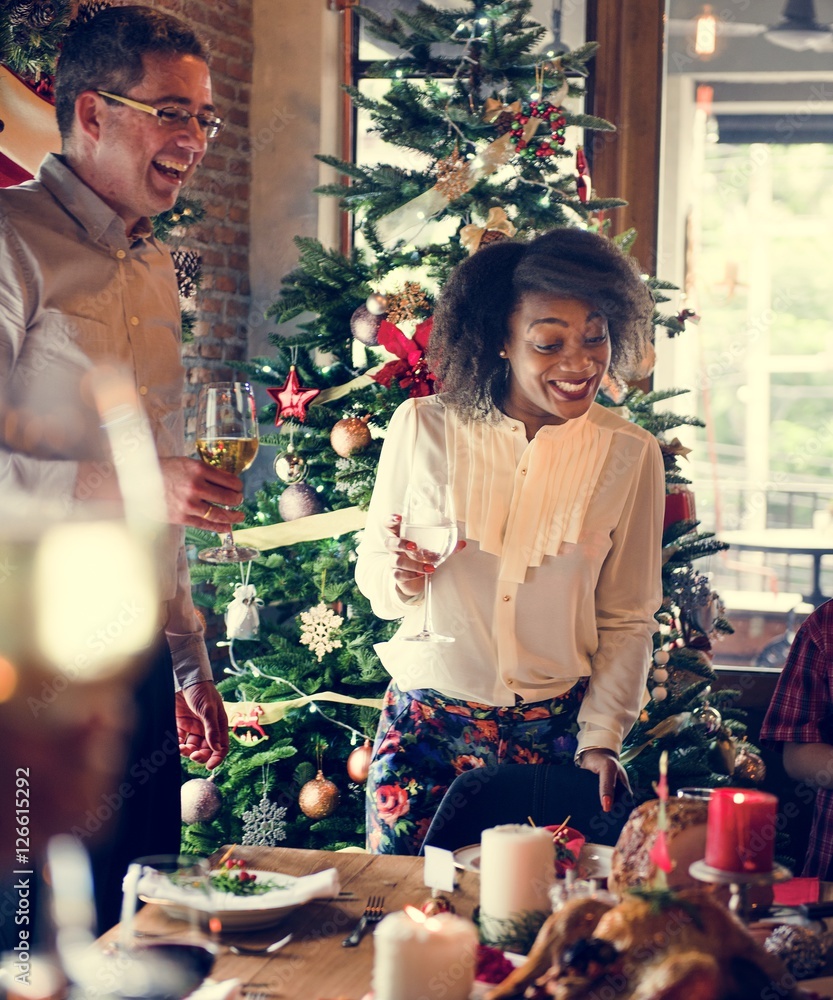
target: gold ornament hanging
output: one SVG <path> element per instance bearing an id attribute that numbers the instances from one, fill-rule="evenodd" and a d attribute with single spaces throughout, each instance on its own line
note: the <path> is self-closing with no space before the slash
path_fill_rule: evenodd
<path id="1" fill-rule="evenodd" d="M 336 785 L 324 777 L 323 771 L 319 769 L 315 778 L 304 784 L 299 793 L 298 803 L 301 810 L 306 816 L 314 820 L 319 820 L 325 818 L 333 813 L 339 805 L 340 794 Z"/>
<path id="2" fill-rule="evenodd" d="M 342 458 L 348 458 L 352 455 L 364 450 L 370 445 L 372 438 L 367 425 L 370 416 L 363 418 L 357 418 L 353 417 L 341 419 L 334 424 L 330 434 L 330 443 L 335 452 Z"/>
<path id="3" fill-rule="evenodd" d="M 347 760 L 346 767 L 348 775 L 352 781 L 360 784 L 366 781 L 369 773 L 369 769 L 372 758 L 372 746 L 370 740 L 366 739 L 363 745 L 355 748 L 349 755 Z"/>
<path id="4" fill-rule="evenodd" d="M 453 201 L 465 194 L 473 185 L 469 163 L 456 148 L 449 157 L 440 160 L 435 164 L 434 173 L 437 179 L 435 185 L 436 190 L 449 201 Z"/>

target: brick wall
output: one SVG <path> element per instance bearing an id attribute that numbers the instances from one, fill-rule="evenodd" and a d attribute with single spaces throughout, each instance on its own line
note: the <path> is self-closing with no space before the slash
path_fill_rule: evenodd
<path id="1" fill-rule="evenodd" d="M 216 111 L 226 120 L 226 127 L 211 145 L 187 193 L 201 202 L 207 213 L 203 222 L 188 229 L 180 245 L 198 251 L 202 258 L 202 286 L 195 299 L 188 301 L 197 314 L 194 341 L 184 346 L 184 363 L 188 372 L 185 403 L 189 417 L 185 431 L 190 439 L 193 435 L 193 409 L 199 383 L 232 378 L 236 361 L 247 357 L 247 325 L 250 303 L 248 270 L 250 174 L 249 155 L 249 105 L 251 94 L 253 55 L 252 26 L 252 0 L 150 0 L 152 6 L 170 11 L 193 25 L 207 40 L 212 51 L 211 72 Z"/>

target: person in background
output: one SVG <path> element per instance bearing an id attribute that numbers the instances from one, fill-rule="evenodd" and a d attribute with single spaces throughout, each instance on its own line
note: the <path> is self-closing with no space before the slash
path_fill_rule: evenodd
<path id="1" fill-rule="evenodd" d="M 375 852 L 416 854 L 444 791 L 460 771 L 489 764 L 573 762 L 598 774 L 602 808 L 610 810 L 617 783 L 628 784 L 617 754 L 641 708 L 661 597 L 660 560 L 664 490 L 663 460 L 654 436 L 594 401 L 608 373 L 626 375 L 651 347 L 653 301 L 634 264 L 608 239 L 579 229 L 560 229 L 527 242 L 505 241 L 486 246 L 457 267 L 443 289 L 435 313 L 428 360 L 440 394 L 406 401 L 396 410 L 388 429 L 356 566 L 356 581 L 380 619 L 404 618 L 395 638 L 376 647 L 391 677 L 367 784 L 368 845 Z M 402 531 L 403 503 L 409 486 L 447 485 L 452 495 L 460 543 L 438 568 Z M 434 627 L 454 642 L 409 642 L 402 638 L 419 631 L 426 574 L 432 573 Z"/>
<path id="2" fill-rule="evenodd" d="M 761 728 L 761 741 L 764 746 L 782 749 L 784 768 L 790 777 L 805 784 L 815 792 L 814 812 L 802 876 L 833 880 L 833 695 L 830 690 L 833 679 L 833 600 L 817 607 L 800 626 L 792 643 Z"/>
<path id="3" fill-rule="evenodd" d="M 206 46 L 187 24 L 165 12 L 134 5 L 108 7 L 67 32 L 56 75 L 56 113 L 63 149 L 45 158 L 34 180 L 0 191 L 0 395 L 23 411 L 48 413 L 61 402 L 51 390 L 55 377 L 82 382 L 88 368 L 112 365 L 131 371 L 153 435 L 164 481 L 170 536 L 165 561 L 161 609 L 139 609 L 159 617 L 159 634 L 155 662 L 136 693 L 133 743 L 117 807 L 94 811 L 72 831 L 83 840 L 98 834 L 102 845 L 93 852 L 100 931 L 118 920 L 122 875 L 133 856 L 179 849 L 179 754 L 216 768 L 228 750 L 228 728 L 222 701 L 214 685 L 202 631 L 192 603 L 182 525 L 222 532 L 243 515 L 225 508 L 242 502 L 240 479 L 185 456 L 180 308 L 171 254 L 152 235 L 151 217 L 171 209 L 222 126 L 213 102 Z M 130 456 L 112 456 L 112 462 L 42 460 L 0 448 L 0 491 L 62 501 L 67 509 L 118 494 L 115 467 Z"/>

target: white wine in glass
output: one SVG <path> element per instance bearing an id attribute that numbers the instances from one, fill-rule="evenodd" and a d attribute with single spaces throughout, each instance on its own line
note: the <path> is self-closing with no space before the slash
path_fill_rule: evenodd
<path id="1" fill-rule="evenodd" d="M 251 386 L 244 382 L 207 383 L 200 388 L 198 402 L 196 447 L 202 461 L 206 464 L 238 476 L 251 466 L 258 452 L 259 440 L 256 404 Z M 251 560 L 259 554 L 256 548 L 235 546 L 230 528 L 222 537 L 222 545 L 202 550 L 197 554 L 202 561 L 213 563 L 233 563 Z"/>
<path id="2" fill-rule="evenodd" d="M 412 542 L 417 546 L 412 556 L 424 564 L 437 568 L 454 552 L 457 542 L 457 526 L 453 511 L 449 486 L 425 484 L 409 487 L 403 508 L 400 534 L 401 538 Z M 432 573 L 425 573 L 425 587 L 423 625 L 422 630 L 416 634 L 400 637 L 409 641 L 436 642 L 454 642 L 455 638 L 437 632 L 433 629 L 431 598 Z"/>

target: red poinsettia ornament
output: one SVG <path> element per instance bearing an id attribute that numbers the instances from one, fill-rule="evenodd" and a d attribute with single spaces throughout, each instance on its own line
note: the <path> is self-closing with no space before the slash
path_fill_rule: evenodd
<path id="1" fill-rule="evenodd" d="M 399 360 L 391 361 L 371 377 L 387 388 L 395 380 L 401 388 L 408 390 L 410 397 L 421 397 L 435 393 L 433 374 L 429 370 L 425 359 L 434 318 L 430 317 L 418 325 L 413 338 L 408 338 L 398 327 L 386 320 L 381 321 L 377 334 L 378 343 L 391 353 L 396 355 Z"/>

